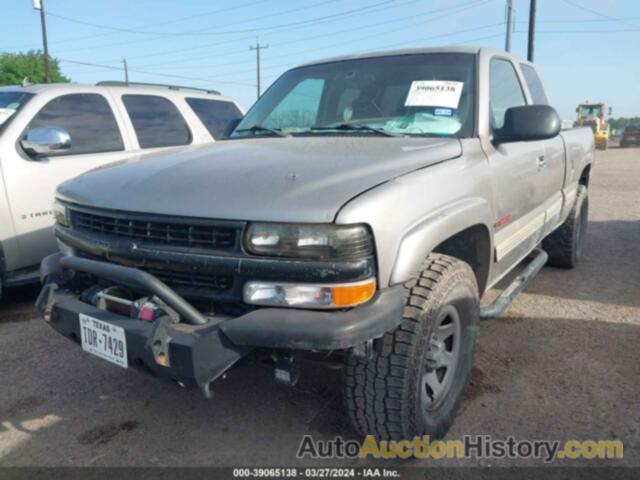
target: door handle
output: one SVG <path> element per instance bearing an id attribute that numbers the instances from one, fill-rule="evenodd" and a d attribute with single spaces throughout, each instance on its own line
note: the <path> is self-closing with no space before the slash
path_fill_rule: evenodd
<path id="1" fill-rule="evenodd" d="M 546 166 L 546 160 L 544 155 L 541 155 L 537 157 L 537 165 L 538 171 L 539 171 L 543 170 Z"/>

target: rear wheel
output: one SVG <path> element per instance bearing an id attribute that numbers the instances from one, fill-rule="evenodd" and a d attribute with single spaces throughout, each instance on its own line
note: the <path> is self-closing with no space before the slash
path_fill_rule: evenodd
<path id="1" fill-rule="evenodd" d="M 563 224 L 543 241 L 543 248 L 549 255 L 548 265 L 564 268 L 573 268 L 578 264 L 582 257 L 588 222 L 588 193 L 587 188 L 583 185 L 579 185 L 574 205 L 569 215 Z"/>
<path id="2" fill-rule="evenodd" d="M 479 305 L 478 292 L 475 276 L 468 264 L 448 256 L 433 253 L 427 257 L 418 278 L 406 284 L 407 298 L 402 321 L 397 329 L 385 335 L 381 351 L 375 351 L 369 360 L 361 360 L 349 355 L 344 371 L 344 392 L 347 411 L 354 427 L 362 435 L 373 435 L 380 439 L 410 439 L 416 436 L 429 435 L 433 438 L 441 438 L 446 434 L 454 419 L 470 375 L 478 332 Z"/>

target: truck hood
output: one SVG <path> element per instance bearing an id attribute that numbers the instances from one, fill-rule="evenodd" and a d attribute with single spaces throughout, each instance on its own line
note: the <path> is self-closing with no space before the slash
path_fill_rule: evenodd
<path id="1" fill-rule="evenodd" d="M 323 137 L 263 138 L 231 140 L 159 154 L 140 157 L 89 172 L 61 185 L 58 190 L 58 196 L 73 203 L 108 209 L 182 216 L 238 220 L 254 220 L 292 222 L 332 222 L 340 208 L 352 198 L 371 188 L 414 170 L 460 156 L 463 150 L 458 139 L 424 138 L 398 138 L 351 136 Z"/>

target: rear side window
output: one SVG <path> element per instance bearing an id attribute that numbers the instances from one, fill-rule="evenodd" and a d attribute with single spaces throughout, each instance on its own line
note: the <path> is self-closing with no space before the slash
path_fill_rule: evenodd
<path id="1" fill-rule="evenodd" d="M 532 66 L 525 64 L 519 64 L 532 97 L 533 104 L 542 105 L 548 105 L 548 100 L 542 83 L 536 71 Z"/>
<path id="2" fill-rule="evenodd" d="M 518 78 L 515 70 L 511 62 L 503 59 L 492 59 L 490 69 L 490 97 L 492 121 L 492 127 L 495 129 L 503 128 L 505 113 L 508 108 L 525 105 L 525 98 Z"/>
<path id="3" fill-rule="evenodd" d="M 186 102 L 192 109 L 205 126 L 214 139 L 218 139 L 222 137 L 226 129 L 230 122 L 241 119 L 243 115 L 234 103 L 226 101 L 212 100 L 200 98 L 186 98 Z"/>
<path id="4" fill-rule="evenodd" d="M 132 122 L 139 144 L 141 148 L 152 148 L 185 145 L 191 143 L 191 134 L 189 129 L 178 109 L 173 103 L 164 97 L 152 95 L 123 95 L 122 99 L 128 114 Z"/>
<path id="5" fill-rule="evenodd" d="M 101 94 L 70 94 L 55 98 L 43 107 L 30 123 L 29 128 L 38 127 L 59 127 L 64 129 L 69 133 L 71 140 L 71 148 L 59 154 L 64 155 L 98 153 L 124 150 L 124 146 L 119 129 L 112 111 L 107 101 Z"/>

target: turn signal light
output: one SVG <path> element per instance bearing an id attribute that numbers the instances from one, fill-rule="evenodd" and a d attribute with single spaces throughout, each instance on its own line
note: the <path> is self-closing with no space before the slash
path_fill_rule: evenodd
<path id="1" fill-rule="evenodd" d="M 336 307 L 341 308 L 350 307 L 361 304 L 372 298 L 375 292 L 375 280 L 372 279 L 365 283 L 342 286 L 331 287 L 333 303 Z"/>

